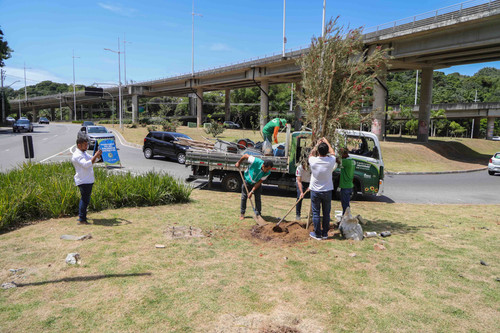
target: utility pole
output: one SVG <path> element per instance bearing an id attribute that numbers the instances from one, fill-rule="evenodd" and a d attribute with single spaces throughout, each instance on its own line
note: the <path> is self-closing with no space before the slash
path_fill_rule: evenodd
<path id="1" fill-rule="evenodd" d="M 194 17 L 196 16 L 203 17 L 202 15 L 194 12 L 194 0 L 193 0 L 192 5 L 192 76 L 194 76 Z"/>
<path id="2" fill-rule="evenodd" d="M 326 0 L 324 0 L 323 3 L 323 10 L 322 27 L 322 38 L 326 37 L 325 36 L 325 20 L 326 4 Z"/>
<path id="3" fill-rule="evenodd" d="M 418 89 L 418 69 L 416 72 L 416 76 L 415 91 L 415 98 L 414 105 L 417 105 Z"/>
<path id="4" fill-rule="evenodd" d="M 285 55 L 285 45 L 287 41 L 286 38 L 285 30 L 286 16 L 286 0 L 284 0 L 283 7 L 283 39 L 282 56 L 284 59 Z"/>
<path id="5" fill-rule="evenodd" d="M 24 61 L 24 81 L 25 87 L 24 85 L 25 90 L 24 88 L 25 92 L 25 101 L 27 101 L 28 100 L 27 95 L 27 91 L 26 76 L 26 68 L 27 70 L 26 65 Z M 28 69 L 30 69 L 29 67 Z"/>
<path id="6" fill-rule="evenodd" d="M 132 42 L 126 41 L 125 32 L 124 34 L 124 38 L 123 42 L 124 46 L 123 56 L 124 60 L 124 81 L 126 87 L 128 84 L 126 73 L 126 44 Z"/>
<path id="7" fill-rule="evenodd" d="M 76 122 L 77 118 L 76 101 L 76 94 L 75 77 L 75 66 L 74 59 L 77 58 L 81 58 L 79 57 L 75 57 L 74 54 L 74 50 L 73 48 L 73 53 L 72 57 L 73 61 L 73 88 L 74 106 L 74 119 Z"/>
<path id="8" fill-rule="evenodd" d="M 118 57 L 118 68 L 119 80 L 118 84 L 119 90 L 119 97 L 118 101 L 119 109 L 118 113 L 119 115 L 119 125 L 120 129 L 123 129 L 122 122 L 122 98 L 121 77 L 121 58 L 120 54 L 122 53 L 120 50 L 120 40 L 118 36 L 118 51 L 107 48 L 103 49 L 114 53 L 117 53 Z"/>
<path id="9" fill-rule="evenodd" d="M 5 101 L 4 103 L 5 97 L 4 88 L 3 84 L 5 76 L 5 72 L 4 70 L 0 70 L 1 89 L 1 91 L 2 97 L 1 95 L 2 101 L 2 115 L 1 122 L 2 124 L 5 120 Z"/>

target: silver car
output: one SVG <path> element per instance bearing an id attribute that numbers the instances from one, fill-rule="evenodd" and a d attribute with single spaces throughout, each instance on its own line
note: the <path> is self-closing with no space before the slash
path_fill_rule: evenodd
<path id="1" fill-rule="evenodd" d="M 94 149 L 95 144 L 97 139 L 110 139 L 115 140 L 115 138 L 114 134 L 110 133 L 106 127 L 102 126 L 83 126 L 80 131 L 87 134 L 87 135 L 89 139 L 89 149 Z"/>
<path id="2" fill-rule="evenodd" d="M 498 152 L 494 154 L 492 158 L 490 158 L 488 166 L 488 171 L 489 175 L 493 175 L 496 173 L 500 173 L 500 152 Z"/>

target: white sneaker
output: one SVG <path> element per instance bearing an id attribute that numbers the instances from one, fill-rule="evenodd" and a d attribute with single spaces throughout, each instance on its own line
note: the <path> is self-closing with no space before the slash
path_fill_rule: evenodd
<path id="1" fill-rule="evenodd" d="M 299 215 L 297 215 L 295 219 L 296 221 L 300 221 L 301 220 L 301 216 Z"/>

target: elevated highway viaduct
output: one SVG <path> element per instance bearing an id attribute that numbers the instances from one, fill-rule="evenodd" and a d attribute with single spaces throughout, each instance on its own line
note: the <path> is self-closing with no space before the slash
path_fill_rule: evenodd
<path id="1" fill-rule="evenodd" d="M 374 48 L 380 46 L 390 48 L 391 59 L 387 71 L 421 70 L 420 101 L 418 108 L 419 126 L 417 140 L 425 143 L 428 139 L 432 93 L 432 84 L 433 70 L 457 65 L 495 61 L 500 59 L 500 0 L 473 0 L 364 30 L 363 40 L 367 48 Z M 133 121 L 138 117 L 138 96 L 193 96 L 196 100 L 196 107 L 192 111 L 197 117 L 197 124 L 201 125 L 203 114 L 203 93 L 207 91 L 217 91 L 224 90 L 226 94 L 226 116 L 229 110 L 229 91 L 233 89 L 258 86 L 260 90 L 260 117 L 261 127 L 269 118 L 269 100 L 268 93 L 270 84 L 289 83 L 295 82 L 300 90 L 301 73 L 296 61 L 302 54 L 308 52 L 308 48 L 277 55 L 251 60 L 231 65 L 163 79 L 135 83 L 125 88 L 123 92 L 124 97 L 132 100 Z M 33 111 L 35 119 L 37 110 L 60 107 L 60 99 L 71 101 L 74 94 L 69 94 L 31 98 L 27 100 L 11 100 L 12 110 L 18 107 L 23 111 Z M 375 84 L 374 93 L 372 131 L 381 138 L 384 131 L 386 93 L 383 76 L 379 84 Z M 91 98 L 80 92 L 76 96 L 78 104 L 95 104 L 100 98 Z M 106 89 L 106 93 L 117 96 L 118 88 Z"/>

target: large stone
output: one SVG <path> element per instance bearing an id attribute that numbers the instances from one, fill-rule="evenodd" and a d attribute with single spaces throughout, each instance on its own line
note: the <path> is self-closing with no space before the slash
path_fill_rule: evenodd
<path id="1" fill-rule="evenodd" d="M 66 263 L 69 264 L 73 265 L 80 264 L 81 260 L 79 253 L 69 253 L 66 258 Z"/>

